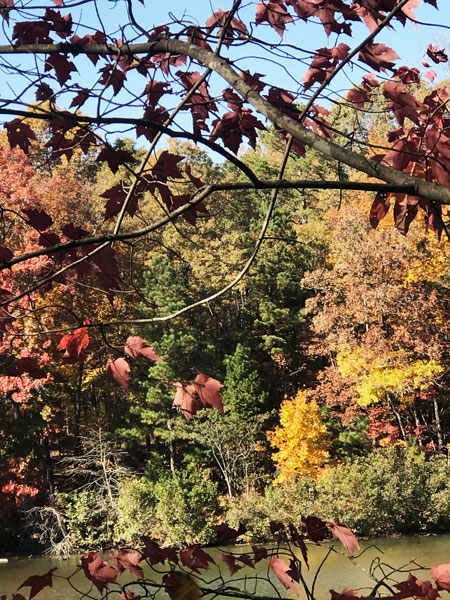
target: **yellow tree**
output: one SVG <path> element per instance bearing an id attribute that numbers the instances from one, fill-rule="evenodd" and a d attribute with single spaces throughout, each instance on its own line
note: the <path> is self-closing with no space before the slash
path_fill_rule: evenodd
<path id="1" fill-rule="evenodd" d="M 318 476 L 329 456 L 329 435 L 318 405 L 314 399 L 308 400 L 306 392 L 300 390 L 294 399 L 285 398 L 280 408 L 280 425 L 267 434 L 271 446 L 278 449 L 273 453 L 272 457 L 280 472 L 274 481 L 275 486 L 290 478 L 306 475 L 310 475 L 314 478 Z"/>

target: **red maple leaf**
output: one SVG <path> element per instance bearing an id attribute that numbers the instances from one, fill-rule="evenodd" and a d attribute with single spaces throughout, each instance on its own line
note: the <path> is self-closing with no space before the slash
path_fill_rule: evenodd
<path id="1" fill-rule="evenodd" d="M 50 86 L 46 83 L 45 82 L 41 82 L 36 88 L 36 93 L 35 93 L 37 102 L 38 101 L 44 101 L 48 100 L 54 96 L 54 92 Z"/>
<path id="2" fill-rule="evenodd" d="M 394 206 L 394 223 L 399 232 L 406 236 L 410 225 L 416 217 L 418 211 L 420 199 L 419 198 L 405 194 L 396 194 L 396 200 Z"/>
<path id="3" fill-rule="evenodd" d="M 171 88 L 167 82 L 152 81 L 147 84 L 144 91 L 147 95 L 147 100 L 150 106 L 154 107 L 158 104 L 161 97 L 166 93 L 171 92 Z"/>
<path id="4" fill-rule="evenodd" d="M 130 367 L 127 361 L 124 358 L 120 357 L 115 360 L 109 359 L 106 365 L 106 370 L 107 374 L 111 375 L 120 385 L 126 389 L 128 389 Z"/>
<path id="5" fill-rule="evenodd" d="M 80 107 L 86 102 L 89 97 L 91 91 L 87 88 L 82 88 L 78 93 L 72 100 L 71 105 L 70 103 L 70 108 L 75 107 Z"/>
<path id="6" fill-rule="evenodd" d="M 149 346 L 145 340 L 139 336 L 128 336 L 125 347 L 125 352 L 134 359 L 138 360 L 142 358 L 145 358 L 152 361 L 162 361 L 161 357 L 158 356 L 151 346 Z"/>
<path id="7" fill-rule="evenodd" d="M 225 563 L 229 570 L 230 576 L 232 576 L 238 571 L 242 568 L 242 566 L 237 564 L 235 556 L 231 554 L 221 551 L 218 555 L 219 560 L 220 560 Z"/>
<path id="8" fill-rule="evenodd" d="M 393 70 L 394 66 L 394 61 L 399 58 L 398 54 L 392 49 L 381 43 L 369 43 L 359 52 L 359 59 L 379 72 L 388 70 Z"/>
<path id="9" fill-rule="evenodd" d="M 282 559 L 273 555 L 270 559 L 270 565 L 274 573 L 286 589 L 290 589 L 296 593 L 297 593 L 297 588 L 292 577 L 288 572 L 291 570 L 289 565 Z"/>
<path id="10" fill-rule="evenodd" d="M 28 153 L 32 140 L 37 140 L 36 135 L 29 125 L 17 118 L 4 124 L 4 128 L 6 129 L 9 143 L 12 149 L 16 146 L 20 148 L 26 153 Z"/>
<path id="11" fill-rule="evenodd" d="M 435 600 L 439 596 L 439 592 L 430 581 L 424 581 L 421 579 L 417 578 L 410 572 L 407 580 L 394 585 L 399 591 L 394 596 L 394 600 L 401 600 L 405 598 L 422 598 L 428 600 Z"/>
<path id="12" fill-rule="evenodd" d="M 20 585 L 18 589 L 25 587 L 30 587 L 30 593 L 29 600 L 30 600 L 46 587 L 52 587 L 52 580 L 53 572 L 57 570 L 56 568 L 51 568 L 48 572 L 43 575 L 34 575 L 30 577 Z"/>
<path id="13" fill-rule="evenodd" d="M 347 95 L 347 100 L 353 103 L 356 107 L 361 109 L 364 108 L 364 104 L 369 101 L 370 101 L 370 97 L 367 91 L 363 89 L 359 88 L 352 88 Z"/>
<path id="14" fill-rule="evenodd" d="M 327 538 L 329 534 L 326 522 L 319 518 L 312 516 L 302 517 L 301 525 L 307 534 L 310 539 L 316 543 L 322 541 Z"/>
<path id="15" fill-rule="evenodd" d="M 69 79 L 71 78 L 71 72 L 78 71 L 74 64 L 67 59 L 66 55 L 60 54 L 53 54 L 47 58 L 45 64 L 45 71 L 49 71 L 50 69 L 54 69 L 58 82 L 62 85 Z"/>
<path id="16" fill-rule="evenodd" d="M 113 86 L 114 95 L 118 94 L 122 88 L 126 79 L 126 73 L 121 70 L 114 65 L 107 65 L 98 70 L 102 73 L 102 77 L 98 81 L 106 87 Z"/>
<path id="17" fill-rule="evenodd" d="M 386 216 L 390 207 L 390 201 L 391 195 L 387 195 L 382 193 L 377 193 L 374 200 L 370 210 L 370 223 L 371 227 L 375 229 L 378 225 L 381 220 Z"/>
<path id="18" fill-rule="evenodd" d="M 450 592 L 450 563 L 447 563 L 438 565 L 434 564 L 430 570 L 430 574 L 435 580 L 437 584 L 439 589 L 443 589 Z"/>
<path id="19" fill-rule="evenodd" d="M 105 221 L 119 214 L 127 195 L 121 183 L 118 183 L 101 194 L 100 196 L 109 199 L 105 204 L 105 212 L 104 219 Z M 137 204 L 133 195 L 133 197 L 127 206 L 127 212 L 131 211 L 129 214 L 133 217 L 136 208 L 137 211 Z"/>
<path id="20" fill-rule="evenodd" d="M 90 552 L 87 557 L 81 557 L 81 566 L 87 579 L 91 581 L 96 587 L 102 593 L 109 583 L 113 583 L 118 575 L 118 571 L 109 565 L 107 562 L 103 561 L 103 555 L 99 555 L 95 552 Z"/>
<path id="21" fill-rule="evenodd" d="M 61 15 L 60 11 L 56 11 L 50 8 L 47 8 L 44 15 L 43 20 L 50 23 L 51 30 L 55 32 L 58 36 L 62 38 L 67 38 L 71 34 L 72 30 L 73 23 L 72 18 L 70 13 L 65 15 Z"/>
<path id="22" fill-rule="evenodd" d="M 427 48 L 427 54 L 431 59 L 433 62 L 437 64 L 442 62 L 446 62 L 448 61 L 448 57 L 444 50 L 440 50 L 437 46 L 430 44 Z"/>
<path id="23" fill-rule="evenodd" d="M 107 161 L 110 170 L 114 173 L 116 173 L 120 165 L 127 163 L 134 163 L 136 159 L 130 152 L 123 150 L 116 150 L 108 147 L 104 147 L 96 158 L 97 162 Z"/>
<path id="24" fill-rule="evenodd" d="M 74 362 L 83 362 L 86 358 L 86 354 L 84 351 L 89 343 L 88 327 L 82 327 L 73 331 L 73 332 L 62 337 L 57 347 L 60 350 L 65 350 L 64 358 Z"/>
<path id="25" fill-rule="evenodd" d="M 33 357 L 20 357 L 15 359 L 13 366 L 11 370 L 11 375 L 15 376 L 20 375 L 24 373 L 28 373 L 32 378 L 37 379 L 41 379 L 46 377 L 46 372 L 38 367 L 38 361 L 36 357 Z"/>
<path id="26" fill-rule="evenodd" d="M 50 44 L 54 41 L 49 37 L 50 25 L 48 22 L 36 21 L 30 21 L 28 22 L 19 22 L 14 25 L 12 39 L 17 40 L 19 44 Z"/>
<path id="27" fill-rule="evenodd" d="M 95 34 L 88 34 L 81 38 L 75 34 L 70 40 L 72 44 L 88 45 L 99 44 L 104 44 L 106 40 L 106 37 L 104 33 L 96 30 Z M 99 61 L 99 55 L 95 54 L 87 54 L 88 58 L 92 61 L 94 65 Z"/>
<path id="28" fill-rule="evenodd" d="M 72 240 L 77 240 L 81 239 L 86 236 L 88 232 L 81 227 L 76 226 L 72 223 L 68 223 L 61 228 L 63 234 L 68 238 Z"/>
<path id="29" fill-rule="evenodd" d="M 334 590 L 330 590 L 331 596 L 331 600 L 365 600 L 366 596 L 358 596 L 355 589 L 349 587 L 345 587 L 343 592 L 339 593 Z"/>
<path id="30" fill-rule="evenodd" d="M 116 554 L 109 556 L 120 574 L 125 570 L 129 571 L 133 575 L 138 578 L 142 578 L 144 574 L 142 568 L 138 564 L 141 560 L 141 556 L 138 552 L 134 551 L 126 550 L 118 550 Z"/>
<path id="31" fill-rule="evenodd" d="M 359 544 L 357 539 L 355 535 L 348 526 L 339 523 L 333 520 L 327 520 L 327 524 L 330 528 L 332 532 L 333 536 L 335 540 L 339 540 L 343 545 L 346 551 L 349 556 L 353 556 L 356 549 L 359 549 Z"/>
<path id="32" fill-rule="evenodd" d="M 195 545 L 183 550 L 179 554 L 181 563 L 190 569 L 199 574 L 199 569 L 208 569 L 210 563 L 215 564 L 214 559 L 199 546 Z"/>
<path id="33" fill-rule="evenodd" d="M 206 21 L 206 25 L 209 34 L 215 27 L 219 27 L 219 36 L 223 37 L 225 44 L 229 46 L 235 38 L 241 38 L 245 39 L 247 35 L 247 29 L 244 23 L 236 17 L 233 17 L 228 25 L 227 29 L 224 33 L 223 29 L 227 22 L 229 14 L 229 11 L 224 11 L 220 8 Z"/>
<path id="34" fill-rule="evenodd" d="M 252 548 L 254 561 L 256 563 L 267 558 L 267 552 L 266 548 L 253 545 L 252 544 Z"/>
<path id="35" fill-rule="evenodd" d="M 219 391 L 223 385 L 217 380 L 203 374 L 198 374 L 194 382 L 189 384 L 185 388 L 179 381 L 174 384 L 177 390 L 172 406 L 172 408 L 179 407 L 188 420 L 192 418 L 199 409 L 205 409 L 210 407 L 215 408 L 223 415 L 223 399 Z"/>
<path id="36" fill-rule="evenodd" d="M 14 5 L 14 0 L 2 0 L 0 3 L 0 14 L 7 24 L 9 24 L 9 12 L 8 8 L 12 8 Z"/>
<path id="37" fill-rule="evenodd" d="M 184 158 L 182 156 L 176 155 L 166 150 L 164 150 L 159 156 L 157 161 L 152 170 L 153 176 L 161 181 L 166 182 L 168 178 L 180 179 L 182 178 L 182 174 L 177 164 Z"/>
<path id="38" fill-rule="evenodd" d="M 179 407 L 184 416 L 189 420 L 195 415 L 197 411 L 200 407 L 200 404 L 194 392 L 189 390 L 189 385 L 185 388 L 179 381 L 174 384 L 177 389 L 175 397 L 173 402 L 172 407 L 173 408 Z"/>
<path id="39" fill-rule="evenodd" d="M 202 188 L 205 185 L 203 181 L 197 177 L 193 175 L 189 163 L 185 162 L 184 167 L 185 171 L 188 176 L 190 180 L 195 186 L 198 189 Z"/>
<path id="40" fill-rule="evenodd" d="M 39 210 L 34 208 L 24 209 L 23 211 L 28 218 L 28 223 L 34 228 L 39 231 L 44 231 L 50 227 L 53 223 L 53 221 L 49 215 L 43 210 Z"/>
<path id="41" fill-rule="evenodd" d="M 1 263 L 6 262 L 12 259 L 14 255 L 14 253 L 8 248 L 2 245 L 0 245 L 0 261 Z"/>
<path id="42" fill-rule="evenodd" d="M 144 548 L 141 549 L 141 561 L 148 560 L 151 565 L 162 564 L 167 560 L 168 560 L 176 564 L 178 563 L 178 557 L 176 551 L 169 547 L 163 548 L 146 536 L 142 536 L 141 539 L 144 544 Z"/>
<path id="43" fill-rule="evenodd" d="M 241 527 L 237 530 L 230 528 L 226 523 L 222 523 L 218 525 L 213 525 L 212 528 L 217 535 L 217 541 L 220 542 L 228 541 L 236 539 L 240 535 L 245 532 L 245 528 L 241 529 Z"/>
<path id="44" fill-rule="evenodd" d="M 262 1 L 257 5 L 255 21 L 257 25 L 266 22 L 282 37 L 286 27 L 286 23 L 293 22 L 293 18 L 287 11 L 284 0 L 270 0 L 267 2 Z"/>

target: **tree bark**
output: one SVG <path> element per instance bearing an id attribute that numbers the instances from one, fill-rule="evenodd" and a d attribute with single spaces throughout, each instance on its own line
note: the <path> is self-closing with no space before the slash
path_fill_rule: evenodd
<path id="1" fill-rule="evenodd" d="M 433 403 L 435 422 L 435 427 L 437 438 L 437 447 L 439 452 L 442 452 L 444 444 L 443 445 L 443 440 L 441 422 L 439 412 L 439 408 L 436 396 L 433 396 Z"/>
<path id="2" fill-rule="evenodd" d="M 82 390 L 83 370 L 84 364 L 80 363 L 78 368 L 78 372 L 75 392 L 74 399 L 74 407 L 75 411 L 74 422 L 74 449 L 75 455 L 80 455 L 82 450 L 82 445 L 80 435 L 81 414 L 82 398 Z"/>
<path id="3" fill-rule="evenodd" d="M 388 398 L 390 406 L 397 420 L 398 424 L 402 437 L 402 439 L 406 441 L 407 437 L 399 411 L 395 408 L 394 402 L 391 396 L 391 395 L 388 394 Z"/>
<path id="4" fill-rule="evenodd" d="M 43 434 L 42 441 L 45 467 L 48 484 L 50 493 L 53 498 L 55 490 L 54 472 L 53 467 L 53 463 L 50 452 L 50 447 L 49 440 L 48 436 L 44 435 Z"/>

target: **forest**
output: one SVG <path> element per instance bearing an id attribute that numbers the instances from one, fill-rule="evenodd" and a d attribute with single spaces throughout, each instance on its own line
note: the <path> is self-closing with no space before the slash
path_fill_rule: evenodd
<path id="1" fill-rule="evenodd" d="M 97 283 L 105 273 L 92 271 L 81 281 L 53 285 L 32 297 L 37 316 L 26 338 L 6 329 L 3 336 L 2 502 L 2 551 L 39 541 L 43 549 L 66 552 L 87 548 L 107 548 L 121 540 L 134 541 L 144 534 L 168 544 L 209 543 L 214 537 L 213 525 L 223 518 L 232 527 L 246 526 L 245 540 L 269 541 L 271 515 L 312 514 L 345 522 L 361 535 L 447 531 L 450 519 L 448 374 L 449 338 L 449 246 L 418 220 L 404 237 L 393 226 L 390 214 L 373 230 L 367 211 L 367 192 L 282 190 L 261 249 L 251 271 L 228 294 L 161 323 L 157 319 L 196 302 L 236 274 L 252 248 L 266 208 L 265 193 L 221 191 L 212 212 L 197 215 L 195 231 L 188 220 L 179 220 L 133 248 L 132 270 L 127 256 L 102 257 L 109 270 L 106 275 L 121 282 L 119 292 L 104 293 Z M 69 218 L 73 221 L 71 237 L 87 223 L 102 223 L 112 209 L 104 189 L 113 189 L 126 174 L 124 166 L 115 171 L 83 155 L 48 166 L 45 149 L 46 129 L 30 119 L 37 140 L 30 156 L 4 145 L 1 151 L 2 199 L 12 216 L 5 221 L 13 232 L 15 255 L 37 247 L 39 234 L 15 216 L 20 213 L 47 219 L 41 228 L 56 227 Z M 173 171 L 203 183 L 236 181 L 234 165 L 214 163 L 207 153 L 186 142 L 162 149 L 157 162 L 171 158 Z M 277 133 L 270 130 L 241 158 L 259 177 L 274 178 L 284 155 Z M 48 269 L 48 259 L 40 256 L 13 267 L 2 279 L 3 294 L 14 294 L 17 285 Z M 311 150 L 300 160 L 305 178 L 334 178 L 333 167 Z M 361 135 L 382 137 L 387 122 L 382 112 L 375 123 L 368 120 Z M 116 147 L 138 161 L 144 150 L 125 138 L 117 138 Z M 89 321 L 105 323 L 118 317 L 125 323 L 96 335 L 84 325 Z M 65 330 L 76 318 L 80 326 L 67 333 L 55 333 L 42 347 L 38 327 Z M 354 128 L 354 114 L 339 115 L 340 127 Z M 129 327 L 127 320 L 151 316 L 155 321 Z M 186 181 L 176 187 L 181 196 L 193 183 Z M 144 221 L 153 218 L 142 205 L 140 216 Z M 206 390 L 196 397 L 195 380 Z M 299 162 L 291 159 L 292 174 L 299 170 Z M 14 360 L 5 350 L 14 348 Z"/>
<path id="2" fill-rule="evenodd" d="M 450 526 L 449 284 L 450 124 L 447 42 L 441 36 L 446 14 L 436 0 L 228 0 L 228 11 L 215 6 L 187 11 L 174 0 L 166 15 L 149 14 L 143 0 L 76 0 L 53 0 L 48 3 L 0 0 L 0 67 L 6 82 L 0 101 L 0 279 L 0 555 L 47 553 L 65 557 L 88 550 L 79 567 L 101 594 L 123 569 L 142 579 L 141 563 L 172 563 L 164 581 L 170 598 L 235 597 L 225 580 L 220 592 L 200 587 L 191 577 L 213 561 L 201 548 L 227 539 L 252 544 L 252 554 L 222 554 L 230 573 L 269 557 L 263 543 L 293 544 L 302 553 L 301 561 L 289 545 L 290 567 L 273 548 L 269 564 L 282 585 L 295 591 L 308 555 L 304 539 L 316 543 L 331 535 L 353 556 L 359 536 L 448 533 Z M 442 590 L 450 591 L 450 564 L 430 569 L 434 584 L 414 578 L 390 587 L 379 580 L 395 600 L 412 597 L 436 600 Z M 420 67 L 402 65 L 403 58 L 384 41 L 418 30 L 425 45 Z M 52 572 L 27 580 L 31 598 L 52 582 Z M 144 592 L 116 590 L 122 599 L 157 597 L 144 586 Z M 98 553 L 115 549 L 114 568 Z M 357 598 L 355 591 L 332 595 L 335 600 Z M 260 597 L 241 589 L 238 598 Z M 190 573 L 175 569 L 181 562 Z"/>

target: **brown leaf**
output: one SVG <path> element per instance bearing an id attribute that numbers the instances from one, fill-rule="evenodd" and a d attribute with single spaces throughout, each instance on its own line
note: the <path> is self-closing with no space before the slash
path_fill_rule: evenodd
<path id="1" fill-rule="evenodd" d="M 165 585 L 165 590 L 172 600 L 198 600 L 202 597 L 202 593 L 200 589 L 194 581 L 189 575 L 179 572 L 173 571 L 163 576 L 163 581 Z"/>
<path id="2" fill-rule="evenodd" d="M 219 552 L 218 558 L 227 565 L 228 568 L 230 573 L 231 577 L 243 567 L 239 565 L 236 562 L 236 558 L 231 554 L 223 552 Z"/>
<path id="3" fill-rule="evenodd" d="M 438 565 L 434 564 L 430 570 L 430 574 L 435 580 L 437 584 L 439 589 L 443 589 L 450 592 L 450 563 L 447 563 Z"/>
<path id="4" fill-rule="evenodd" d="M 125 352 L 134 359 L 138 360 L 142 358 L 145 358 L 151 361 L 162 361 L 161 357 L 158 356 L 151 346 L 149 346 L 145 340 L 139 336 L 128 336 L 125 347 Z"/>
<path id="5" fill-rule="evenodd" d="M 290 589 L 296 593 L 297 593 L 297 587 L 294 582 L 293 578 L 287 573 L 290 571 L 290 567 L 283 559 L 273 556 L 270 559 L 270 565 L 273 571 L 280 581 L 285 587 L 286 589 Z"/>
<path id="6" fill-rule="evenodd" d="M 386 215 L 389 209 L 390 205 L 390 196 L 380 192 L 376 194 L 376 195 L 370 210 L 370 224 L 373 229 L 377 228 L 379 223 Z"/>
<path id="7" fill-rule="evenodd" d="M 415 577 L 412 573 L 409 573 L 407 580 L 393 585 L 400 591 L 394 594 L 394 600 L 402 600 L 406 598 L 422 598 L 425 600 L 435 600 L 440 594 L 430 581 L 424 581 Z"/>
<path id="8" fill-rule="evenodd" d="M 338 522 L 332 520 L 328 520 L 327 523 L 331 530 L 333 534 L 334 539 L 340 541 L 343 545 L 346 551 L 349 556 L 353 556 L 356 549 L 359 549 L 359 544 L 357 539 L 355 535 L 348 526 L 339 524 Z"/>
<path id="9" fill-rule="evenodd" d="M 111 555 L 111 559 L 117 569 L 119 573 L 122 573 L 125 569 L 138 578 L 142 578 L 144 576 L 143 569 L 137 564 L 141 561 L 141 556 L 138 552 L 126 550 L 118 550 L 115 555 Z"/>
<path id="10" fill-rule="evenodd" d="M 126 389 L 128 389 L 130 366 L 124 358 L 120 357 L 115 360 L 109 359 L 106 365 L 106 372 L 114 378 L 120 385 Z"/>
<path id="11" fill-rule="evenodd" d="M 97 588 L 102 593 L 109 583 L 113 583 L 118 575 L 118 571 L 110 566 L 107 562 L 103 561 L 102 555 L 95 552 L 90 552 L 87 557 L 81 557 L 81 567 L 83 570 L 85 575 Z"/>

